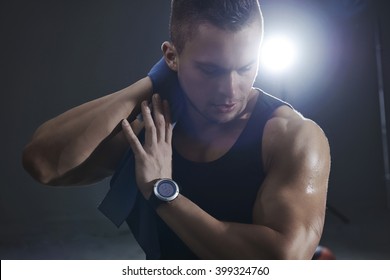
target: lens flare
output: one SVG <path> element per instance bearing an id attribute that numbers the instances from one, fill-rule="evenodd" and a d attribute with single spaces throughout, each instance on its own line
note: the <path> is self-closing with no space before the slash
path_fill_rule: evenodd
<path id="1" fill-rule="evenodd" d="M 283 36 L 276 36 L 268 39 L 265 38 L 261 51 L 260 65 L 268 71 L 277 73 L 284 72 L 293 66 L 297 59 L 297 50 L 296 46 L 290 38 Z"/>

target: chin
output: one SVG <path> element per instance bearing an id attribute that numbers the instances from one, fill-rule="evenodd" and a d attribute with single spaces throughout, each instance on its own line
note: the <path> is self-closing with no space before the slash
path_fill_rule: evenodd
<path id="1" fill-rule="evenodd" d="M 230 115 L 220 116 L 214 116 L 209 118 L 209 120 L 217 124 L 223 124 L 228 123 L 236 119 L 239 116 L 236 114 L 228 114 Z"/>

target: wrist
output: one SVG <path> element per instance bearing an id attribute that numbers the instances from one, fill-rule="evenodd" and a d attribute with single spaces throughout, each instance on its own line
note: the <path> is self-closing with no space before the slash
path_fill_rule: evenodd
<path id="1" fill-rule="evenodd" d="M 148 201 L 151 206 L 156 210 L 160 205 L 169 203 L 176 199 L 179 194 L 179 187 L 176 182 L 171 179 L 165 178 L 164 179 L 160 179 L 155 182 L 153 188 L 153 190 L 150 194 Z"/>
<path id="2" fill-rule="evenodd" d="M 139 190 L 145 199 L 148 201 L 152 195 L 152 194 L 154 191 L 154 184 L 159 180 L 157 179 L 156 179 L 152 181 L 148 183 L 147 183 L 140 188 L 139 189 Z"/>

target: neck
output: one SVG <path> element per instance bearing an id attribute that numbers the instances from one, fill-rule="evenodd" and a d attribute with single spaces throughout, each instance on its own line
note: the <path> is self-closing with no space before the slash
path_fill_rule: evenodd
<path id="1" fill-rule="evenodd" d="M 249 118 L 252 112 L 256 102 L 258 94 L 257 95 L 257 90 L 253 90 L 249 98 L 246 106 L 243 111 L 239 114 L 233 119 L 227 122 L 218 122 L 211 120 L 206 117 L 200 112 L 197 109 L 187 98 L 186 103 L 186 109 L 177 126 L 179 133 L 186 137 L 196 140 L 199 140 L 206 143 L 209 139 L 213 139 L 215 135 L 223 135 L 223 133 L 231 131 L 241 127 Z"/>

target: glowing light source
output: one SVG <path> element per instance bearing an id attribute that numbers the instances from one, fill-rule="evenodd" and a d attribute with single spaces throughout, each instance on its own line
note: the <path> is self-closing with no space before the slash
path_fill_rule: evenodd
<path id="1" fill-rule="evenodd" d="M 274 73 L 278 73 L 285 72 L 289 68 L 296 62 L 297 54 L 297 49 L 295 45 L 292 40 L 287 37 L 283 36 L 275 36 L 264 40 L 261 52 L 260 63 L 261 67 L 266 70 Z"/>

